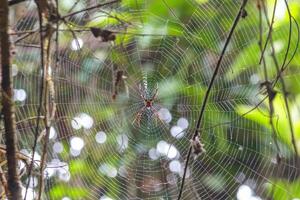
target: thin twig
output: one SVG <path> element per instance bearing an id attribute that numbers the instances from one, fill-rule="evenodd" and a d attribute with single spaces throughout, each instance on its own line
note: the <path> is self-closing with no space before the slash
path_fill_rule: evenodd
<path id="1" fill-rule="evenodd" d="M 116 19 L 118 21 L 123 24 L 127 24 L 132 25 L 132 23 L 128 21 L 123 20 L 116 16 L 112 15 L 108 12 L 104 10 L 100 9 L 99 11 L 105 14 L 111 18 Z"/>
<path id="2" fill-rule="evenodd" d="M 281 159 L 281 155 L 279 146 L 278 141 L 276 130 L 273 122 L 274 112 L 274 105 L 273 101 L 276 94 L 274 91 L 272 87 L 272 83 L 269 81 L 268 77 L 268 73 L 266 65 L 266 63 L 264 55 L 262 55 L 262 59 L 264 76 L 265 76 L 265 81 L 262 86 L 265 86 L 267 95 L 268 95 L 269 105 L 269 123 L 271 127 L 273 140 L 275 144 L 276 149 L 277 159 L 278 164 L 280 164 Z M 261 53 L 262 54 L 263 54 L 263 48 L 262 44 L 263 38 L 263 30 L 262 13 L 260 1 L 262 0 L 258 0 L 258 5 L 257 5 L 259 12 L 259 45 Z"/>
<path id="3" fill-rule="evenodd" d="M 45 0 L 36 1 L 37 7 L 38 5 L 39 14 L 43 16 L 42 27 L 46 29 L 45 34 L 40 33 L 42 39 L 41 44 L 43 44 L 43 48 L 41 50 L 41 56 L 44 56 L 43 61 L 44 61 L 43 70 L 44 77 L 43 81 L 45 87 L 43 93 L 44 98 L 43 102 L 44 106 L 44 113 L 45 119 L 44 117 L 45 133 L 46 133 L 43 141 L 43 145 L 41 157 L 40 172 L 39 180 L 38 195 L 38 200 L 41 199 L 44 188 L 44 176 L 45 164 L 47 156 L 47 150 L 49 139 L 50 130 L 52 117 L 53 117 L 55 112 L 54 93 L 54 88 L 52 79 L 52 75 L 49 73 L 50 69 L 51 55 L 50 56 L 51 45 L 51 41 L 52 35 L 54 31 L 53 25 L 51 19 L 51 15 L 54 10 L 57 11 L 56 5 Z"/>
<path id="4" fill-rule="evenodd" d="M 289 65 L 294 58 L 297 52 L 299 47 L 300 37 L 300 32 L 299 25 L 296 19 L 291 15 L 290 17 L 292 18 L 296 26 L 297 34 L 297 40 L 295 44 L 296 44 L 296 46 L 292 55 L 289 60 L 286 64 L 282 70 L 284 70 L 288 65 L 289 67 Z"/>
<path id="5" fill-rule="evenodd" d="M 56 22 L 55 43 L 55 67 L 54 72 L 57 68 L 59 63 L 59 21 Z M 56 15 L 59 16 L 59 7 L 58 0 L 55 0 L 56 4 Z M 70 13 L 72 9 L 78 4 L 79 0 L 77 0 L 73 7 L 70 9 Z"/>
<path id="6" fill-rule="evenodd" d="M 289 14 L 289 20 L 290 18 L 289 25 L 289 26 L 288 47 L 287 47 L 283 63 L 280 68 L 278 61 L 276 57 L 276 53 L 271 33 L 269 37 L 271 46 L 272 53 L 271 51 L 271 56 L 274 62 L 276 70 L 277 70 L 277 76 L 280 82 L 282 87 L 282 91 L 284 99 L 285 109 L 286 107 L 288 121 L 290 130 L 291 138 L 291 142 L 295 152 L 295 156 L 296 166 L 298 163 L 298 151 L 296 143 L 295 135 L 290 111 L 289 104 L 287 97 L 288 94 L 284 79 L 283 80 L 282 73 L 283 71 L 286 67 L 286 63 L 288 55 L 290 48 L 291 41 L 292 25 L 292 15 L 291 15 L 288 3 L 284 0 Z M 266 20 L 267 18 L 267 13 L 265 5 L 263 4 L 264 9 Z M 268 25 L 272 34 L 272 22 L 271 21 L 271 25 L 268 21 Z"/>
<path id="7" fill-rule="evenodd" d="M 281 82 L 284 99 L 285 105 L 287 112 L 287 113 L 289 124 L 291 135 L 291 140 L 295 153 L 296 157 L 296 166 L 300 167 L 297 165 L 298 163 L 298 156 L 299 156 L 297 147 L 296 142 L 292 119 L 289 105 L 288 98 L 287 99 L 288 94 L 285 82 L 283 78 L 280 70 L 276 64 L 275 64 L 277 72 L 280 76 L 280 82 Z M 289 17 L 289 25 L 290 29 L 288 42 L 288 46 L 287 48 L 285 57 L 281 68 L 285 68 L 287 66 L 285 66 L 290 48 L 291 43 L 292 25 L 292 21 L 290 9 L 288 4 L 286 0 L 285 1 L 286 7 L 288 11 Z M 273 44 L 272 47 L 272 51 L 275 55 L 275 49 Z"/>
<path id="8" fill-rule="evenodd" d="M 30 165 L 28 172 L 28 177 L 30 177 L 32 173 L 32 170 L 34 161 L 34 157 L 37 144 L 37 140 L 39 132 L 40 121 L 40 117 L 37 117 L 37 119 L 34 136 L 34 141 L 32 149 L 32 153 Z M 39 106 L 37 112 L 37 116 L 41 116 L 42 106 L 43 99 L 44 83 L 44 73 L 42 73 L 42 75 L 41 79 L 42 79 L 40 87 L 40 93 Z M 40 37 L 41 59 L 41 65 L 44 66 L 44 58 L 43 51 L 44 47 L 43 43 L 41 31 L 42 31 L 42 18 L 40 12 L 39 15 L 39 19 L 40 33 Z M 26 199 L 27 194 L 29 185 L 29 181 L 28 180 L 26 187 L 24 198 L 24 200 Z M 43 71 L 43 66 L 42 69 Z"/>
<path id="9" fill-rule="evenodd" d="M 101 7 L 112 4 L 119 2 L 121 1 L 119 0 L 112 0 L 114 1 L 110 1 L 103 3 L 97 4 L 97 5 L 86 8 L 79 11 L 78 11 L 71 13 L 68 14 L 61 17 L 61 19 L 64 19 L 78 14 L 84 12 L 95 9 Z"/>
<path id="10" fill-rule="evenodd" d="M 39 45 L 31 44 L 26 44 L 20 43 L 22 44 L 15 44 L 15 46 L 27 47 L 32 48 L 36 48 L 40 49 L 41 47 Z"/>
<path id="11" fill-rule="evenodd" d="M 46 149 L 48 141 L 47 140 L 50 130 L 50 125 L 48 115 L 48 99 L 49 101 L 48 92 L 48 74 L 50 58 L 50 46 L 51 42 L 50 42 L 53 31 L 51 24 L 49 23 L 50 19 L 50 15 L 52 11 L 50 9 L 54 6 L 49 4 L 46 0 L 41 1 L 36 1 L 39 13 L 39 21 L 40 37 L 41 51 L 40 51 L 42 70 L 42 81 L 40 91 L 41 92 L 39 105 L 38 112 L 37 116 L 40 116 L 42 111 L 42 105 L 44 100 L 45 113 L 44 117 L 45 116 L 44 120 L 46 131 L 41 161 L 40 172 L 39 188 L 38 199 L 40 199 L 43 188 L 43 176 L 44 164 L 46 157 L 45 149 Z M 28 172 L 28 177 L 30 177 L 32 171 L 33 165 L 33 161 L 37 144 L 38 137 L 39 131 L 40 117 L 37 118 L 37 123 L 34 136 L 34 142 L 33 147 L 32 158 Z M 26 189 L 24 199 L 25 200 L 26 198 L 29 185 L 29 180 L 26 185 Z M 43 34 L 43 28 L 45 28 L 45 34 Z"/>
<path id="12" fill-rule="evenodd" d="M 11 35 L 22 35 L 30 33 L 34 33 L 38 31 L 39 30 L 25 30 L 23 31 L 15 31 L 8 34 Z"/>
<path id="13" fill-rule="evenodd" d="M 33 30 L 26 33 L 26 34 L 21 36 L 14 41 L 14 45 L 15 44 L 23 40 L 33 34 L 37 32 L 39 30 Z"/>
<path id="14" fill-rule="evenodd" d="M 76 6 L 77 6 L 80 1 L 81 0 L 77 0 L 74 4 L 67 12 L 67 13 L 71 13 Z M 55 1 L 57 2 L 57 0 Z M 59 4 L 57 4 L 57 5 L 58 5 Z"/>
<path id="15" fill-rule="evenodd" d="M 272 31 L 274 22 L 275 15 L 277 3 L 277 0 L 275 0 L 273 10 L 271 24 L 269 28 L 268 37 L 267 35 L 266 41 L 264 45 L 264 48 L 263 48 L 259 62 L 259 64 L 261 64 L 266 48 L 271 36 Z"/>
<path id="16" fill-rule="evenodd" d="M 294 50 L 292 55 L 289 60 L 286 64 L 281 66 L 280 73 L 278 73 L 274 81 L 273 82 L 273 86 L 274 88 L 276 84 L 279 79 L 280 76 L 286 68 L 291 62 L 295 56 L 299 47 L 300 35 L 299 25 L 298 24 L 295 18 L 291 15 L 292 20 L 293 19 L 296 26 L 297 32 L 297 37 L 296 46 Z M 269 21 L 266 6 L 264 5 L 264 1 L 262 1 L 263 9 L 264 9 L 264 13 L 267 23 L 269 27 L 271 26 Z M 275 53 L 274 51 L 274 55 L 272 51 L 271 56 L 272 56 L 274 61 L 275 61 L 274 58 Z M 292 33 L 291 26 L 290 27 L 289 35 Z M 287 54 L 285 54 L 285 58 L 283 59 L 287 59 Z M 278 62 L 277 61 L 276 56 L 275 58 L 278 65 L 279 66 Z M 289 48 L 286 49 L 289 50 Z M 271 46 L 272 48 L 272 43 Z M 272 39 L 271 37 L 270 39 Z"/>
<path id="17" fill-rule="evenodd" d="M 25 2 L 27 0 L 12 0 L 8 1 L 8 3 L 9 6 L 15 5 L 22 2 Z"/>
<path id="18" fill-rule="evenodd" d="M 199 117 L 197 123 L 195 132 L 192 139 L 195 141 L 196 137 L 200 137 L 199 131 L 200 129 L 202 120 L 206 106 L 208 98 L 210 94 L 210 92 L 216 78 L 224 56 L 233 34 L 236 27 L 238 23 L 246 5 L 248 1 L 249 0 L 244 0 L 234 21 L 230 31 L 225 42 L 224 46 L 220 55 L 215 69 L 205 94 L 203 102 L 201 108 Z M 180 189 L 179 194 L 177 199 L 180 200 L 183 191 L 184 183 L 188 166 L 188 164 L 192 151 L 192 146 L 190 146 L 189 149 L 185 164 L 182 180 Z"/>

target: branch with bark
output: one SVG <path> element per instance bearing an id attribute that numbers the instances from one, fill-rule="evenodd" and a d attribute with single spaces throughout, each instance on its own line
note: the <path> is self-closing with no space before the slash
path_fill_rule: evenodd
<path id="1" fill-rule="evenodd" d="M 17 140 L 16 133 L 16 129 L 15 108 L 13 98 L 13 84 L 12 73 L 11 54 L 10 50 L 11 46 L 9 35 L 9 9 L 7 0 L 0 0 L 1 9 L 0 12 L 0 18 L 1 56 L 1 69 L 2 103 L 2 112 L 4 120 L 5 134 L 5 141 L 7 148 L 6 155 L 7 159 L 8 173 L 7 183 L 8 199 L 18 200 L 22 198 L 21 195 L 21 189 L 20 182 L 18 174 L 17 165 L 17 159 L 16 154 L 17 150 L 16 146 Z M 5 181 L 3 177 L 1 181 Z"/>
<path id="2" fill-rule="evenodd" d="M 56 21 L 56 17 L 53 18 L 53 13 L 56 13 L 56 5 L 52 2 L 45 0 L 36 1 L 38 9 L 39 14 L 40 44 L 41 48 L 40 55 L 42 70 L 42 83 L 40 89 L 41 93 L 38 111 L 38 115 L 36 116 L 41 116 L 42 111 L 44 116 L 43 120 L 45 129 L 45 136 L 43 141 L 43 145 L 41 158 L 40 171 L 39 183 L 38 194 L 38 200 L 41 199 L 44 188 L 44 172 L 46 164 L 47 154 L 47 148 L 48 146 L 51 122 L 54 118 L 56 107 L 54 100 L 54 83 L 53 83 L 50 71 L 51 55 L 51 42 L 52 36 L 55 30 L 53 21 Z M 33 166 L 33 160 L 39 137 L 39 133 L 40 117 L 38 117 L 35 132 L 35 138 L 33 146 L 33 153 L 29 171 L 28 176 L 30 177 Z M 25 198 L 26 198 L 29 181 L 26 187 Z"/>

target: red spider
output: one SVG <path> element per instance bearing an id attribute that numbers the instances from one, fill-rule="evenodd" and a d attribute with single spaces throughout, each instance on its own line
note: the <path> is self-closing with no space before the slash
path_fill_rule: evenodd
<path id="1" fill-rule="evenodd" d="M 153 114 L 151 115 L 156 115 L 156 119 L 158 118 L 160 121 L 160 118 L 157 110 L 153 105 L 154 100 L 156 100 L 158 92 L 158 86 L 156 86 L 155 91 L 152 97 L 151 98 L 147 98 L 147 94 L 145 90 L 144 89 L 143 90 L 141 85 L 139 85 L 139 88 L 140 96 L 142 99 L 144 103 L 144 106 L 140 109 L 135 118 L 133 122 L 134 124 L 135 120 L 140 127 L 140 122 L 143 114 L 146 109 L 151 110 Z"/>

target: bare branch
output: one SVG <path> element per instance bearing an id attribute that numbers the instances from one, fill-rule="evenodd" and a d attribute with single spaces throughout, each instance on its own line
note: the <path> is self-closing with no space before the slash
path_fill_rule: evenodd
<path id="1" fill-rule="evenodd" d="M 262 19 L 261 0 L 258 0 L 258 5 L 257 5 L 259 12 L 259 44 L 263 66 L 263 70 L 265 78 L 264 84 L 263 82 L 261 85 L 261 87 L 265 87 L 266 89 L 266 93 L 268 97 L 269 103 L 269 123 L 271 127 L 272 131 L 272 135 L 273 139 L 276 149 L 277 159 L 277 163 L 280 164 L 281 159 L 281 155 L 277 137 L 276 129 L 273 122 L 274 112 L 274 108 L 273 101 L 276 94 L 276 93 L 272 87 L 272 83 L 270 82 L 268 78 L 268 73 L 265 58 L 263 54 L 264 53 L 263 48 L 263 43 L 262 45 L 263 37 L 263 24 Z"/>
<path id="2" fill-rule="evenodd" d="M 12 76 L 11 55 L 10 51 L 11 47 L 10 39 L 8 34 L 9 30 L 9 9 L 7 0 L 0 0 L 1 9 L 0 12 L 0 34 L 1 42 L 1 75 L 2 83 L 1 81 L 2 91 L 2 112 L 4 117 L 5 137 L 5 142 L 7 147 L 6 158 L 7 156 L 8 174 L 8 199 L 19 200 L 21 199 L 21 190 L 19 178 L 17 171 L 17 163 L 16 154 L 17 150 L 16 145 L 17 142 L 16 131 L 15 108 L 13 98 L 13 80 Z"/>
<path id="3" fill-rule="evenodd" d="M 8 3 L 9 6 L 15 5 L 22 2 L 25 2 L 27 0 L 10 0 Z"/>
<path id="4" fill-rule="evenodd" d="M 112 0 L 114 1 L 110 1 L 103 3 L 98 4 L 94 6 L 93 6 L 83 9 L 82 10 L 67 14 L 67 15 L 61 17 L 61 19 L 65 19 L 65 18 L 73 16 L 78 14 L 84 12 L 98 8 L 108 5 L 113 4 L 121 1 L 119 0 Z"/>
<path id="5" fill-rule="evenodd" d="M 291 137 L 291 142 L 295 152 L 295 156 L 296 166 L 298 163 L 298 156 L 299 156 L 297 147 L 296 142 L 293 124 L 290 111 L 289 104 L 287 97 L 288 94 L 284 79 L 283 80 L 282 74 L 283 70 L 287 67 L 286 64 L 287 59 L 290 48 L 291 41 L 292 27 L 292 16 L 289 7 L 288 3 L 285 1 L 286 6 L 289 14 L 289 30 L 288 43 L 288 47 L 287 47 L 283 63 L 282 64 L 280 68 L 277 58 L 276 59 L 276 54 L 272 37 L 272 24 L 275 21 L 271 21 L 271 25 L 270 23 L 267 16 L 267 11 L 263 2 L 263 5 L 265 16 L 267 20 L 270 31 L 269 38 L 271 46 L 271 56 L 275 65 L 276 70 L 277 72 L 277 76 L 273 84 L 275 85 L 278 79 L 280 81 L 282 88 L 284 100 L 284 103 L 286 108 L 290 131 Z"/>
<path id="6" fill-rule="evenodd" d="M 236 27 L 244 11 L 244 9 L 248 1 L 249 0 L 243 0 L 242 4 L 236 17 L 234 21 L 230 31 L 228 35 L 221 53 L 218 60 L 217 64 L 210 82 L 205 94 L 203 102 L 201 108 L 199 117 L 197 123 L 195 132 L 193 136 L 192 140 L 194 140 L 198 137 L 200 138 L 199 130 L 200 130 L 202 120 L 206 106 L 209 95 L 213 85 L 216 78 L 224 56 L 233 34 Z M 190 146 L 186 160 L 183 174 L 181 186 L 179 192 L 178 198 L 176 199 L 180 200 L 183 191 L 185 179 L 189 161 L 192 151 L 192 146 Z"/>
<path id="7" fill-rule="evenodd" d="M 42 106 L 44 109 L 44 122 L 46 133 L 44 138 L 41 159 L 40 172 L 39 183 L 38 200 L 42 199 L 41 198 L 44 187 L 44 172 L 47 153 L 47 148 L 49 137 L 51 121 L 52 112 L 55 112 L 55 104 L 49 101 L 52 100 L 52 92 L 53 84 L 51 76 L 49 72 L 50 68 L 51 57 L 50 53 L 51 45 L 51 40 L 54 30 L 51 20 L 51 16 L 55 10 L 55 5 L 51 4 L 46 0 L 37 0 L 36 3 L 38 8 L 39 14 L 40 41 L 41 45 L 41 55 L 42 75 L 41 94 L 38 111 L 38 116 L 40 116 L 42 111 Z M 37 120 L 36 130 L 35 131 L 33 148 L 32 159 L 29 170 L 28 175 L 30 177 L 33 165 L 33 160 L 38 140 L 40 117 L 38 117 Z M 27 184 L 24 200 L 26 198 L 27 192 L 29 184 L 29 180 Z M 41 30 L 45 30 L 44 32 Z"/>
<path id="8" fill-rule="evenodd" d="M 261 64 L 265 51 L 271 36 L 272 32 L 272 30 L 274 22 L 275 15 L 277 3 L 277 0 L 275 0 L 273 10 L 272 16 L 271 23 L 269 27 L 269 30 L 267 38 L 263 48 L 259 62 L 259 64 Z"/>

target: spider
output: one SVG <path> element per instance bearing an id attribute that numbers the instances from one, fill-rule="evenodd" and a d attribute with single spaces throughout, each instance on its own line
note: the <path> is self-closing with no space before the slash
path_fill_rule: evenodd
<path id="1" fill-rule="evenodd" d="M 204 144 L 202 143 L 201 142 L 199 138 L 199 136 L 194 137 L 196 138 L 190 140 L 192 147 L 194 156 L 194 160 L 195 159 L 200 155 L 203 153 L 207 152 L 206 151 L 204 148 Z"/>
<path id="2" fill-rule="evenodd" d="M 143 114 L 145 110 L 148 110 L 152 112 L 152 115 L 155 115 L 157 120 L 157 117 L 161 122 L 161 120 L 158 113 L 157 109 L 153 106 L 153 102 L 156 100 L 158 92 L 158 84 L 156 87 L 154 91 L 154 93 L 151 98 L 148 98 L 145 89 L 142 89 L 141 83 L 139 86 L 140 97 L 142 98 L 144 104 L 143 106 L 136 115 L 135 120 L 134 118 L 133 124 L 136 121 L 138 125 L 139 126 L 140 126 L 140 122 Z"/>

